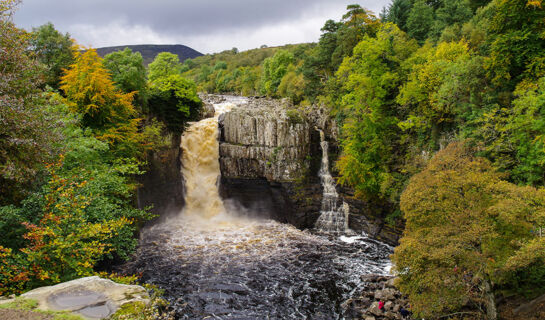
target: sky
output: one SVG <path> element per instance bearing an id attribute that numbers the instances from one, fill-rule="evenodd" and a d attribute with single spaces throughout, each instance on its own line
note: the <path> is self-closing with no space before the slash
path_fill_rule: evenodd
<path id="1" fill-rule="evenodd" d="M 69 33 L 79 44 L 89 47 L 97 47 L 139 44 L 183 44 L 205 54 L 223 51 L 235 47 L 242 51 L 259 47 L 263 45 L 272 46 L 308 42 L 316 42 L 319 38 L 321 28 L 327 19 L 340 20 L 348 4 L 357 3 L 363 7 L 372 10 L 377 16 L 383 7 L 389 4 L 391 0 L 149 0 L 23 0 L 14 17 L 15 25 L 29 30 L 51 21 L 59 31 Z"/>

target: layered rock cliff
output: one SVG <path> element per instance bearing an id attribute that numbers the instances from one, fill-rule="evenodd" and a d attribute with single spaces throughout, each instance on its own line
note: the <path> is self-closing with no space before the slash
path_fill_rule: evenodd
<path id="1" fill-rule="evenodd" d="M 300 228 L 312 228 L 319 217 L 323 192 L 318 175 L 322 154 L 319 134 L 316 128 L 320 128 L 326 132 L 327 139 L 331 141 L 331 151 L 333 160 L 338 152 L 336 145 L 337 130 L 334 122 L 329 120 L 325 110 L 317 109 L 309 114 L 294 109 L 284 100 L 275 100 L 250 98 L 248 104 L 237 107 L 220 117 L 220 163 L 222 175 L 221 184 L 221 192 L 223 197 L 249 209 L 249 213 L 290 223 Z M 397 242 L 399 231 L 385 224 L 382 210 L 357 199 L 349 188 L 338 187 L 339 194 L 350 207 L 349 228 L 359 233 L 364 232 L 371 236 L 393 244 Z M 207 96 L 203 100 L 213 103 L 221 102 L 217 96 Z"/>
<path id="2" fill-rule="evenodd" d="M 306 122 L 298 123 L 288 117 L 285 108 L 281 105 L 270 105 L 251 101 L 251 104 L 243 108 L 236 108 L 230 112 L 223 115 L 220 119 L 221 136 L 220 153 L 220 162 L 223 176 L 230 178 L 264 178 L 270 181 L 293 181 L 305 174 L 304 170 L 309 164 L 306 158 L 310 153 L 310 125 Z"/>

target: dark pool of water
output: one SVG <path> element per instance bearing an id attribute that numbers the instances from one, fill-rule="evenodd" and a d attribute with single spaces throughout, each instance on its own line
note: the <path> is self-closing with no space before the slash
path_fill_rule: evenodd
<path id="1" fill-rule="evenodd" d="M 137 259 L 123 266 L 126 272 L 141 273 L 144 281 L 155 284 L 163 289 L 178 319 L 344 319 L 344 311 L 341 306 L 362 284 L 361 276 L 369 274 L 386 274 L 389 264 L 388 257 L 391 253 L 391 247 L 376 241 L 360 238 L 345 242 L 336 237 L 325 237 L 298 230 L 290 226 L 271 221 L 251 221 L 235 219 L 231 221 L 200 222 L 187 219 L 176 219 L 144 230 Z"/>

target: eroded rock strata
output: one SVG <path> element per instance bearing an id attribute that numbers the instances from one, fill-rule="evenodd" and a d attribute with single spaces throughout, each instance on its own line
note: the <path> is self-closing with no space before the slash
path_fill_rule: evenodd
<path id="1" fill-rule="evenodd" d="M 318 174 L 321 159 L 320 138 L 316 128 L 321 128 L 330 142 L 331 160 L 338 156 L 336 123 L 329 120 L 325 111 L 314 107 L 314 114 L 294 109 L 286 100 L 276 100 L 260 98 L 249 98 L 248 103 L 236 107 L 219 118 L 220 139 L 221 194 L 226 199 L 230 199 L 232 205 L 241 205 L 245 207 L 248 214 L 272 218 L 279 221 L 290 223 L 300 228 L 313 228 L 320 214 L 322 191 Z M 350 207 L 349 228 L 358 233 L 364 232 L 370 236 L 394 245 L 399 237 L 400 229 L 389 227 L 384 221 L 384 209 L 356 199 L 351 189 L 339 186 L 338 191 L 341 197 Z M 221 96 L 207 95 L 202 97 L 206 104 L 221 102 Z"/>

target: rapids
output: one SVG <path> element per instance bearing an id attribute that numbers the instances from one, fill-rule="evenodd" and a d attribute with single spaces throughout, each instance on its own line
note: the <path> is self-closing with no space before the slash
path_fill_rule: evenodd
<path id="1" fill-rule="evenodd" d="M 242 98 L 230 98 L 227 103 L 216 105 L 216 116 L 192 124 L 182 137 L 182 155 L 186 205 L 181 214 L 142 229 L 140 244 L 136 258 L 125 266 L 125 271 L 142 274 L 142 281 L 155 284 L 164 289 L 166 298 L 170 301 L 178 319 L 343 319 L 347 317 L 343 305 L 353 294 L 365 286 L 362 276 L 370 274 L 388 274 L 390 263 L 388 257 L 392 249 L 387 245 L 365 237 L 348 237 L 337 234 L 321 235 L 299 230 L 292 226 L 270 220 L 251 218 L 259 215 L 231 203 L 222 201 L 218 193 L 218 180 L 220 173 L 218 162 L 218 130 L 217 119 L 220 113 L 236 105 L 246 103 Z"/>

